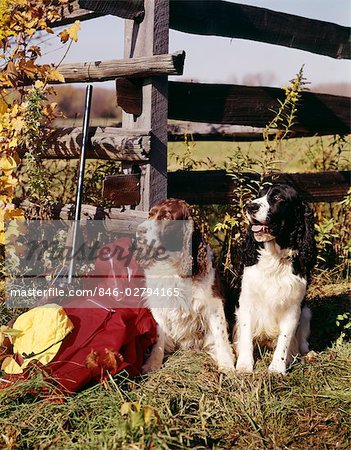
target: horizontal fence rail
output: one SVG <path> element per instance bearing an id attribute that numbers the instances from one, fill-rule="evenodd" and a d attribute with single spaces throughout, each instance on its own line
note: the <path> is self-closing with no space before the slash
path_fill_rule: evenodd
<path id="1" fill-rule="evenodd" d="M 272 110 L 277 111 L 280 106 L 277 99 L 284 101 L 285 93 L 282 89 L 267 87 L 252 87 L 236 85 L 192 83 L 180 82 L 169 82 L 169 119 L 197 122 L 243 125 L 264 128 L 274 118 L 275 114 Z M 297 120 L 292 130 L 301 132 L 325 134 L 346 134 L 350 132 L 351 117 L 350 112 L 350 97 L 345 97 L 307 92 L 303 92 L 301 101 L 297 113 Z"/>
<path id="2" fill-rule="evenodd" d="M 58 68 L 60 72 L 64 77 L 66 83 L 99 82 L 113 80 L 119 77 L 146 77 L 155 76 L 182 75 L 185 56 L 185 52 L 180 51 L 173 54 L 159 55 L 144 57 L 116 60 L 101 61 L 77 63 L 63 64 Z M 60 82 L 51 82 L 51 84 L 63 84 Z"/>
<path id="3" fill-rule="evenodd" d="M 149 156 L 150 148 L 150 135 L 149 131 L 143 130 L 125 130 L 120 128 L 110 127 L 90 127 L 87 150 L 87 159 L 105 159 L 119 161 L 147 161 Z M 42 154 L 42 159 L 75 159 L 80 157 L 82 142 L 82 127 L 58 128 L 53 134 L 51 138 L 51 144 Z"/>
<path id="4" fill-rule="evenodd" d="M 295 48 L 335 58 L 350 59 L 350 28 L 330 23 L 266 9 L 218 0 L 170 0 L 170 28 L 193 34 L 222 36 L 232 38 L 241 38 Z"/>
<path id="5" fill-rule="evenodd" d="M 245 142 L 264 141 L 263 129 L 249 127 L 220 124 L 212 124 L 193 122 L 188 122 L 184 123 L 180 122 L 179 124 L 175 123 L 170 123 L 168 126 L 168 142 L 184 142 L 186 134 L 188 136 L 188 140 L 195 142 L 205 141 L 210 142 Z M 315 136 L 315 132 L 302 132 L 294 131 L 289 133 L 288 138 L 294 138 Z M 267 136 L 270 141 L 281 134 L 281 131 L 272 129 Z"/>
<path id="6" fill-rule="evenodd" d="M 100 17 L 105 14 L 100 14 L 96 12 L 82 8 L 80 6 L 77 0 L 69 0 L 69 2 L 61 9 L 61 13 L 62 19 L 54 21 L 51 25 L 53 27 L 57 27 L 66 25 L 74 22 L 77 20 L 83 21 L 95 18 Z"/>
<path id="7" fill-rule="evenodd" d="M 192 204 L 229 204 L 235 201 L 237 198 L 235 190 L 238 186 L 237 176 L 244 180 L 246 184 L 253 180 L 259 180 L 259 175 L 251 173 L 235 174 L 231 174 L 223 170 L 207 171 L 180 171 L 168 173 L 168 197 L 181 198 Z M 292 184 L 308 202 L 334 202 L 342 200 L 347 192 L 351 185 L 351 171 L 345 171 L 341 172 L 299 173 L 282 173 L 271 175 L 266 177 L 265 181 L 277 181 Z"/>
<path id="8" fill-rule="evenodd" d="M 121 208 L 105 208 L 88 205 L 82 205 L 81 219 L 80 223 L 84 225 L 84 221 L 99 220 L 104 220 L 104 227 L 108 232 L 131 233 L 135 233 L 138 225 L 148 217 L 148 212 L 143 211 L 129 210 L 121 212 Z M 71 204 L 65 205 L 53 205 L 48 213 L 53 220 L 62 220 L 64 223 L 74 219 L 74 215 L 75 205 Z M 42 219 L 40 209 L 38 206 L 28 201 L 24 201 L 21 203 L 16 203 L 16 206 L 24 210 L 27 218 L 32 219 Z"/>
<path id="9" fill-rule="evenodd" d="M 141 22 L 144 18 L 145 15 L 144 0 L 78 0 L 79 6 L 84 9 L 93 10 L 98 13 L 103 14 L 108 14 L 115 15 L 122 18 L 127 19 L 135 20 L 137 22 Z"/>
<path id="10" fill-rule="evenodd" d="M 181 171 L 168 173 L 168 197 L 182 198 L 191 204 L 230 204 L 238 200 L 234 190 L 238 185 L 235 176 L 223 170 L 216 171 Z M 266 177 L 266 181 L 277 181 L 292 184 L 301 194 L 305 200 L 312 202 L 333 202 L 342 200 L 350 187 L 351 179 L 351 170 L 342 172 L 296 173 L 275 174 Z M 106 231 L 133 233 L 140 222 L 146 219 L 148 215 L 147 211 L 128 210 L 121 212 L 120 208 L 105 208 L 88 205 L 82 205 L 82 220 L 104 220 Z M 53 219 L 66 221 L 74 219 L 74 205 L 52 205 L 50 215 Z M 16 202 L 15 206 L 22 208 L 29 218 L 41 218 L 39 207 L 26 200 L 22 203 Z M 248 183 L 253 180 L 258 180 L 258 175 L 250 173 L 237 174 Z"/>
<path id="11" fill-rule="evenodd" d="M 144 7 L 144 0 L 115 0 L 117 1 L 109 0 L 69 0 L 67 4 L 61 9 L 62 19 L 54 22 L 52 26 L 56 27 L 69 24 L 77 20 L 84 21 L 109 14 L 118 16 L 125 19 L 135 20 L 140 23 L 143 20 L 145 12 Z"/>
<path id="12" fill-rule="evenodd" d="M 170 28 L 192 34 L 209 35 L 246 39 L 298 49 L 339 59 L 351 59 L 351 51 L 350 28 L 331 23 L 270 10 L 264 8 L 233 3 L 220 0 L 170 0 Z M 110 14 L 142 22 L 144 15 L 144 0 L 78 0 L 70 3 L 70 7 L 66 8 L 65 18 L 58 23 L 60 25 L 76 19 L 85 20 L 99 15 Z"/>

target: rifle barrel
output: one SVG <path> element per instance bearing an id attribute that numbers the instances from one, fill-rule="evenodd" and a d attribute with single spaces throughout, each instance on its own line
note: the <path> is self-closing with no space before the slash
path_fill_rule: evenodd
<path id="1" fill-rule="evenodd" d="M 92 94 L 93 86 L 89 84 L 86 89 L 85 104 L 85 109 L 83 123 L 83 136 L 81 153 L 80 158 L 78 180 L 78 184 L 76 193 L 74 221 L 73 225 L 72 246 L 71 256 L 67 282 L 69 285 L 72 281 L 74 267 L 74 259 L 77 239 L 77 235 L 79 223 L 81 217 L 82 199 L 84 183 L 85 167 L 86 155 L 86 151 L 88 143 L 89 133 L 89 128 L 91 105 Z"/>

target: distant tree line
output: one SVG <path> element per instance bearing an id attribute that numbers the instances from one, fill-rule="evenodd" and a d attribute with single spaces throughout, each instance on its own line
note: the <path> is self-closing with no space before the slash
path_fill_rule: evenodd
<path id="1" fill-rule="evenodd" d="M 56 86 L 55 88 L 57 95 L 55 96 L 55 100 L 58 104 L 60 111 L 62 111 L 67 118 L 78 118 L 83 116 L 84 112 L 85 89 L 83 87 L 65 86 Z M 121 119 L 121 109 L 117 106 L 116 95 L 112 89 L 106 89 L 94 86 L 91 113 L 91 118 L 116 118 L 119 122 Z"/>

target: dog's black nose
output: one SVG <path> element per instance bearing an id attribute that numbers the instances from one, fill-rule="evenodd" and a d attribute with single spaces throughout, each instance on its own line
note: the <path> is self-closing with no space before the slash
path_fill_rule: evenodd
<path id="1" fill-rule="evenodd" d="M 247 203 L 245 206 L 245 211 L 249 213 L 250 214 L 254 214 L 259 210 L 260 206 L 259 204 L 253 202 L 251 203 Z"/>

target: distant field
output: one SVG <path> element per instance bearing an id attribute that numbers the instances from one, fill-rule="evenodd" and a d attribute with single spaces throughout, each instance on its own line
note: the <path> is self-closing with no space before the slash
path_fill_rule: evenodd
<path id="1" fill-rule="evenodd" d="M 283 172 L 303 172 L 329 170 L 351 170 L 351 152 L 350 137 L 347 142 L 334 144 L 332 136 L 323 137 L 297 138 L 284 141 L 277 153 L 277 159 L 281 161 L 276 168 Z M 235 159 L 234 157 L 240 146 L 241 154 L 249 155 L 253 160 L 261 159 L 264 151 L 264 142 L 197 142 L 190 142 L 190 150 L 188 154 L 185 142 L 168 142 L 168 171 L 181 170 L 185 168 L 189 169 L 189 158 L 196 162 L 191 164 L 190 170 L 224 169 L 226 163 L 230 165 L 230 158 Z M 74 199 L 76 176 L 78 160 L 49 160 L 44 163 L 46 168 L 51 175 L 52 184 L 51 193 L 55 193 L 55 200 L 64 203 L 71 203 Z M 116 173 L 120 164 L 119 162 L 96 160 L 87 160 L 85 184 L 89 192 L 87 202 L 93 204 L 100 204 L 101 199 L 102 180 L 109 174 Z M 21 175 L 22 185 L 27 182 L 26 165 L 21 165 Z M 112 122 L 101 123 L 101 119 L 95 119 L 91 125 L 112 126 Z M 61 122 L 61 126 L 81 126 L 80 124 L 66 121 Z M 19 189 L 16 196 L 21 197 L 24 193 Z M 256 166 L 256 170 L 260 171 L 260 167 Z"/>
<path id="2" fill-rule="evenodd" d="M 332 136 L 321 137 L 297 138 L 284 141 L 276 157 L 282 161 L 280 165 L 280 169 L 285 172 L 311 171 L 315 169 L 313 164 L 317 162 L 322 167 L 324 159 L 324 170 L 331 170 L 330 166 L 335 157 L 338 152 L 336 146 L 332 147 L 334 139 Z M 264 150 L 264 142 L 197 142 L 191 143 L 191 158 L 197 161 L 206 161 L 209 157 L 215 164 L 219 168 L 234 155 L 239 146 L 244 153 L 248 153 L 251 157 L 260 158 Z M 172 171 L 180 169 L 180 164 L 176 162 L 175 156 L 182 157 L 186 151 L 186 146 L 184 142 L 170 142 L 168 145 L 168 169 Z M 351 153 L 350 140 L 344 145 L 339 160 L 339 169 L 350 169 L 351 165 Z M 194 168 L 194 170 L 203 170 L 207 168 L 205 164 Z M 321 167 L 317 170 L 323 170 Z"/>

